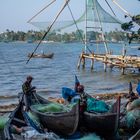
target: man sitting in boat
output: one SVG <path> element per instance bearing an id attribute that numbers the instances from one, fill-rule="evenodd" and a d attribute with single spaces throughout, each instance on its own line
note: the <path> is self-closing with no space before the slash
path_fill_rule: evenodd
<path id="1" fill-rule="evenodd" d="M 66 105 L 68 103 L 74 103 L 78 101 L 80 101 L 80 109 L 81 111 L 86 108 L 86 95 L 84 91 L 84 86 L 82 85 L 78 85 L 75 90 L 75 91 L 69 88 L 65 87 L 62 88 L 62 96 L 65 100 Z"/>
<path id="2" fill-rule="evenodd" d="M 32 76 L 28 76 L 25 82 L 23 83 L 22 88 L 24 95 L 24 100 L 26 108 L 26 111 L 30 111 L 29 110 L 31 103 L 31 97 L 33 92 L 35 92 L 35 87 L 32 87 L 31 83 L 33 79 L 33 77 Z"/>

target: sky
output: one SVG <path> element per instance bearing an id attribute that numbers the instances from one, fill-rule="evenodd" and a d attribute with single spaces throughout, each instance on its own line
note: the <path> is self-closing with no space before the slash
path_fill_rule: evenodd
<path id="1" fill-rule="evenodd" d="M 15 31 L 27 31 L 32 29 L 34 30 L 38 30 L 37 28 L 32 25 L 30 25 L 27 21 L 40 10 L 51 1 L 49 0 L 0 0 L 0 32 L 3 32 L 7 29 Z M 140 14 L 140 2 L 137 1 L 139 0 L 117 0 L 117 2 L 123 6 L 131 15 L 135 15 Z M 80 14 L 81 12 L 80 6 L 82 8 L 83 8 L 82 1 L 86 1 L 84 0 L 70 0 L 73 1 L 73 13 Z M 116 14 L 119 19 L 124 20 L 124 13 L 114 4 L 113 4 L 111 0 L 106 0 L 109 2 Z M 48 12 L 44 11 L 43 13 L 36 18 L 36 21 L 47 21 L 54 13 L 55 12 L 51 11 L 48 16 L 46 13 Z M 110 9 L 108 7 L 104 0 L 98 0 L 102 7 L 110 13 L 112 14 Z M 57 9 L 58 4 L 57 4 L 50 10 Z M 61 3 L 65 0 L 57 0 L 58 3 Z M 67 17 L 68 12 L 65 12 L 65 17 Z"/>

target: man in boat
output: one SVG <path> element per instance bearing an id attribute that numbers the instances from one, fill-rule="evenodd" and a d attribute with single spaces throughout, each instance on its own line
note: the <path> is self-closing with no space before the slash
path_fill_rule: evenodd
<path id="1" fill-rule="evenodd" d="M 27 78 L 25 82 L 23 83 L 22 88 L 24 95 L 24 102 L 26 107 L 26 111 L 29 111 L 31 103 L 31 97 L 32 99 L 31 95 L 32 97 L 33 93 L 37 92 L 35 90 L 35 87 L 32 87 L 31 81 L 32 83 L 33 77 L 31 76 L 27 76 Z"/>
<path id="2" fill-rule="evenodd" d="M 68 103 L 73 103 L 79 101 L 80 101 L 80 111 L 82 112 L 86 107 L 86 97 L 87 99 L 86 94 L 84 91 L 84 86 L 79 84 L 78 86 L 77 84 L 77 86 L 75 90 L 75 91 L 69 88 L 65 87 L 62 88 L 62 96 L 65 100 L 66 105 Z"/>
<path id="3" fill-rule="evenodd" d="M 84 86 L 79 84 L 77 87 L 77 91 L 78 95 L 76 95 L 76 96 L 72 98 L 72 102 L 76 102 L 74 101 L 77 100 L 79 97 L 80 103 L 80 111 L 81 113 L 86 109 L 87 105 L 87 95 L 84 91 Z"/>

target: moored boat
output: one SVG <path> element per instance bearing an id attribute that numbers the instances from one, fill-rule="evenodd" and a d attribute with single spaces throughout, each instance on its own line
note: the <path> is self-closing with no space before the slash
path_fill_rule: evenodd
<path id="1" fill-rule="evenodd" d="M 44 54 L 30 54 L 29 52 L 28 57 L 39 58 L 51 58 L 49 59 L 53 58 L 54 54 L 55 53 L 46 54 L 42 53 Z"/>
<path id="2" fill-rule="evenodd" d="M 113 104 L 111 108 L 112 108 L 109 112 L 103 113 L 89 112 L 85 111 L 83 114 L 82 120 L 84 125 L 89 131 L 96 132 L 101 135 L 108 135 L 112 136 L 110 135 L 115 135 L 116 131 L 117 132 L 119 121 L 120 104 L 120 96 L 114 104 Z"/>
<path id="3" fill-rule="evenodd" d="M 22 103 L 19 103 L 19 104 L 15 110 L 10 114 L 9 119 L 4 128 L 4 136 L 3 134 L 4 138 L 2 139 L 7 140 L 14 140 L 15 138 L 23 140 L 24 139 L 23 136 L 22 137 L 19 133 L 13 132 L 12 133 L 12 128 L 15 128 L 12 126 L 14 126 L 20 129 L 24 127 L 28 127 L 29 125 L 28 121 L 27 120 L 24 115 L 23 108 L 23 107 Z M 15 130 L 16 132 L 16 129 Z"/>
<path id="4" fill-rule="evenodd" d="M 31 106 L 31 111 L 34 115 L 38 117 L 40 121 L 43 126 L 44 127 L 49 129 L 50 130 L 54 131 L 56 133 L 64 135 L 71 135 L 75 133 L 77 129 L 79 121 L 79 103 L 78 103 L 74 105 L 70 111 L 58 112 L 47 112 L 43 113 L 37 110 L 34 106 L 35 105 Z M 48 100 L 43 98 L 37 94 L 36 95 L 35 93 L 34 98 L 32 98 L 32 102 L 36 101 L 37 103 L 46 105 L 51 103 L 53 102 L 49 101 Z"/>
<path id="5" fill-rule="evenodd" d="M 47 132 L 46 131 L 42 129 L 41 125 L 34 120 L 33 120 L 30 118 L 28 113 L 24 111 L 23 104 L 24 103 L 20 102 L 15 110 L 10 114 L 9 119 L 5 126 L 3 131 L 2 140 L 26 140 L 24 139 L 32 140 L 30 139 L 40 140 L 49 139 L 50 137 L 55 140 L 58 139 L 60 139 L 59 136 L 58 136 L 52 132 L 51 133 Z"/>

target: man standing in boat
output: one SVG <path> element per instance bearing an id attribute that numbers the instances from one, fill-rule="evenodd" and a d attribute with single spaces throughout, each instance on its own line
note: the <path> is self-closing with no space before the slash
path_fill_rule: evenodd
<path id="1" fill-rule="evenodd" d="M 22 88 L 24 95 L 24 102 L 26 107 L 26 111 L 29 111 L 31 103 L 31 98 L 33 97 L 31 97 L 33 92 L 35 92 L 35 87 L 32 87 L 31 81 L 32 83 L 33 77 L 31 76 L 27 76 L 27 78 L 25 82 L 23 83 Z"/>

